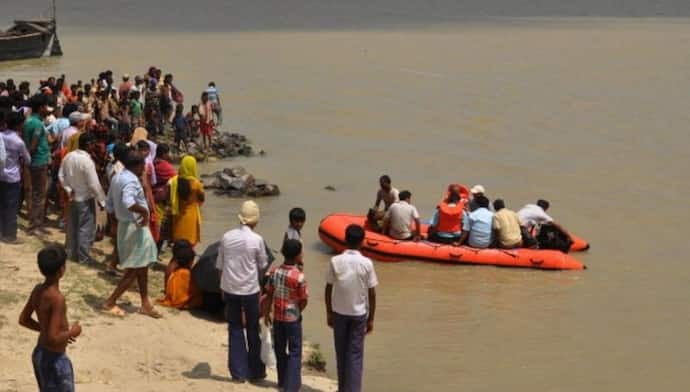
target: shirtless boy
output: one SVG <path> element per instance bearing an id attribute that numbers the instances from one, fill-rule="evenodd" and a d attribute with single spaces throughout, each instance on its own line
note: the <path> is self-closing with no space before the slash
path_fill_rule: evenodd
<path id="1" fill-rule="evenodd" d="M 50 246 L 41 250 L 38 254 L 38 265 L 41 272 L 45 276 L 45 281 L 34 288 L 29 299 L 20 316 L 19 323 L 26 328 L 39 332 L 39 337 L 37 345 L 32 354 L 32 360 L 39 390 L 46 391 L 74 392 L 74 378 L 72 364 L 65 352 L 67 345 L 73 343 L 81 333 L 81 327 L 78 322 L 69 327 L 66 312 L 66 304 L 64 296 L 60 291 L 59 283 L 65 272 L 66 253 L 63 247 L 56 246 Z M 32 317 L 35 311 L 38 321 Z"/>

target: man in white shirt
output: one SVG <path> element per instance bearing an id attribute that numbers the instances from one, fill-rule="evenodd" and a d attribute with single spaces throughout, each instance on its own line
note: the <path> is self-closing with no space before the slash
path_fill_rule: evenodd
<path id="1" fill-rule="evenodd" d="M 365 233 L 362 227 L 357 225 L 349 225 L 346 230 L 346 242 L 349 249 L 339 255 L 332 258 L 329 264 L 326 279 L 325 300 L 328 326 L 333 328 L 337 360 L 338 382 L 338 391 L 343 392 L 360 392 L 362 388 L 362 380 L 364 345 L 365 335 L 373 331 L 376 306 L 376 293 L 375 288 L 378 282 L 372 261 L 361 254 L 358 250 L 365 237 Z"/>
<path id="2" fill-rule="evenodd" d="M 58 175 L 59 180 L 70 200 L 68 220 L 66 227 L 66 249 L 68 256 L 73 260 L 86 264 L 94 262 L 89 253 L 95 239 L 96 229 L 95 212 L 95 200 L 102 209 L 105 205 L 106 197 L 99 180 L 94 163 L 89 153 L 94 144 L 94 136 L 86 133 L 80 136 L 78 149 L 66 155 L 61 164 Z"/>
<path id="3" fill-rule="evenodd" d="M 410 204 L 411 200 L 411 193 L 406 190 L 399 193 L 400 201 L 390 206 L 384 217 L 383 232 L 395 239 L 402 240 L 418 240 L 420 233 L 420 217 L 416 207 Z M 413 222 L 415 226 L 414 231 L 410 230 Z"/>
<path id="4" fill-rule="evenodd" d="M 265 366 L 260 358 L 261 344 L 259 333 L 259 294 L 260 290 L 259 281 L 260 271 L 268 267 L 268 258 L 263 238 L 253 230 L 258 223 L 260 215 L 259 208 L 253 201 L 245 201 L 238 216 L 241 225 L 237 228 L 226 232 L 220 242 L 216 266 L 219 271 L 224 300 L 228 308 L 229 334 L 229 369 L 233 380 L 238 382 L 263 380 L 266 376 Z M 243 312 L 246 317 L 246 342 L 242 321 Z"/>

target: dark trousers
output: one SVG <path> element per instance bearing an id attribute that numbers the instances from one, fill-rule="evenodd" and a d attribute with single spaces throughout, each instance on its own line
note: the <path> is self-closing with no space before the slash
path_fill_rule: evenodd
<path id="1" fill-rule="evenodd" d="M 338 382 L 338 392 L 360 392 L 362 388 L 363 358 L 364 352 L 364 340 L 366 332 L 367 315 L 361 316 L 348 316 L 335 313 L 333 315 L 333 328 L 337 362 Z"/>
<path id="2" fill-rule="evenodd" d="M 74 375 L 72 363 L 65 353 L 58 353 L 50 351 L 40 346 L 36 346 L 32 355 L 32 359 L 35 375 L 38 385 L 40 391 L 70 392 L 74 392 Z"/>
<path id="3" fill-rule="evenodd" d="M 85 262 L 91 262 L 90 251 L 96 237 L 95 204 L 94 198 L 88 200 L 79 202 L 75 201 L 70 202 L 69 211 L 69 217 L 66 228 L 65 245 L 68 257 L 74 261 Z"/>
<path id="4" fill-rule="evenodd" d="M 19 211 L 19 206 L 21 194 L 21 182 L 12 183 L 0 182 L 0 236 L 5 239 L 10 240 L 15 240 L 17 235 L 17 219 Z"/>
<path id="5" fill-rule="evenodd" d="M 251 295 L 236 295 L 224 293 L 225 302 L 228 310 L 229 334 L 229 368 L 232 378 L 237 380 L 258 379 L 265 377 L 265 366 L 261 359 L 261 342 L 259 334 L 259 293 Z M 246 317 L 246 340 L 242 323 L 242 314 L 243 310 Z"/>
<path id="6" fill-rule="evenodd" d="M 43 226 L 45 218 L 45 210 L 47 189 L 48 171 L 47 166 L 32 167 L 30 169 L 32 185 L 31 190 L 31 206 L 30 229 L 38 228 Z"/>
<path id="7" fill-rule="evenodd" d="M 289 322 L 274 321 L 273 328 L 274 350 L 276 357 L 278 377 L 278 386 L 286 392 L 299 392 L 301 385 L 302 338 L 302 326 L 301 321 Z"/>

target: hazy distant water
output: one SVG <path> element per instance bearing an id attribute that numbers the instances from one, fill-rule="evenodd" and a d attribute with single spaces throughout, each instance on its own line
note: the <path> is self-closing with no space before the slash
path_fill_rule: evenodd
<path id="1" fill-rule="evenodd" d="M 253 0 L 194 0 L 58 0 L 58 15 L 61 23 L 74 27 L 105 29 L 132 29 L 190 31 L 291 30 L 383 29 L 391 27 L 410 27 L 498 17 L 675 17 L 690 16 L 690 1 L 682 0 Z M 2 13 L 0 25 L 8 21 L 15 15 L 22 17 L 31 17 L 46 9 L 49 0 L 2 0 Z"/>
<path id="2" fill-rule="evenodd" d="M 372 203 L 378 175 L 388 172 L 398 187 L 412 189 L 414 202 L 425 217 L 429 216 L 447 182 L 483 183 L 492 197 L 502 196 L 513 209 L 542 196 L 552 200 L 553 215 L 594 245 L 590 252 L 577 255 L 591 268 L 580 272 L 549 272 L 409 263 L 376 265 L 380 280 L 378 321 L 375 334 L 367 339 L 365 386 L 368 391 L 650 391 L 690 390 L 687 374 L 690 329 L 688 244 L 683 230 L 690 216 L 687 206 L 690 133 L 689 19 L 605 19 L 555 18 L 464 22 L 466 17 L 490 15 L 499 2 L 248 2 L 243 7 L 234 2 L 164 2 L 160 1 L 94 2 L 64 0 L 74 11 L 61 7 L 63 58 L 0 65 L 0 77 L 35 80 L 48 74 L 67 73 L 68 78 L 85 78 L 107 68 L 136 75 L 154 63 L 173 73 L 190 104 L 211 78 L 221 87 L 228 128 L 245 132 L 269 154 L 264 158 L 218 164 L 243 164 L 256 174 L 279 184 L 284 192 L 279 198 L 262 200 L 261 233 L 277 248 L 291 206 L 305 206 L 309 217 L 305 231 L 307 273 L 313 297 L 305 317 L 305 335 L 325 349 L 331 374 L 335 365 L 329 328 L 325 327 L 322 292 L 328 254 L 315 235 L 319 219 L 332 211 L 362 212 Z M 204 207 L 203 242 L 209 243 L 234 224 L 238 200 L 211 198 Z M 568 10 L 584 2 L 506 2 L 505 15 L 571 15 Z M 654 15 L 648 2 L 590 2 L 587 15 Z M 688 2 L 655 2 L 667 17 L 688 14 Z M 166 4 L 170 14 L 147 23 L 159 4 Z M 331 183 L 338 192 L 322 190 Z"/>

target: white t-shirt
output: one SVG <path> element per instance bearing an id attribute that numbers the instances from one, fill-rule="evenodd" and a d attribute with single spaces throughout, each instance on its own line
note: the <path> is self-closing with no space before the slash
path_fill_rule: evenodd
<path id="1" fill-rule="evenodd" d="M 414 221 L 420 217 L 416 207 L 405 201 L 399 201 L 390 206 L 383 220 L 389 220 L 389 235 L 396 239 L 404 240 L 410 238 L 412 234 L 411 226 Z"/>
<path id="2" fill-rule="evenodd" d="M 525 227 L 530 228 L 536 225 L 540 224 L 549 223 L 554 220 L 539 206 L 534 204 L 528 204 L 518 211 L 518 213 L 520 220 L 520 224 Z"/>
<path id="3" fill-rule="evenodd" d="M 375 287 L 378 283 L 377 278 L 372 261 L 356 250 L 347 250 L 341 254 L 332 258 L 330 262 L 326 277 L 327 283 L 333 285 L 332 300 L 332 310 L 338 314 L 350 316 L 362 316 L 368 314 L 369 289 Z"/>
<path id="4" fill-rule="evenodd" d="M 292 239 L 297 240 L 301 242 L 301 236 L 299 231 L 295 229 L 291 226 L 289 226 L 285 233 L 286 239 Z"/>

